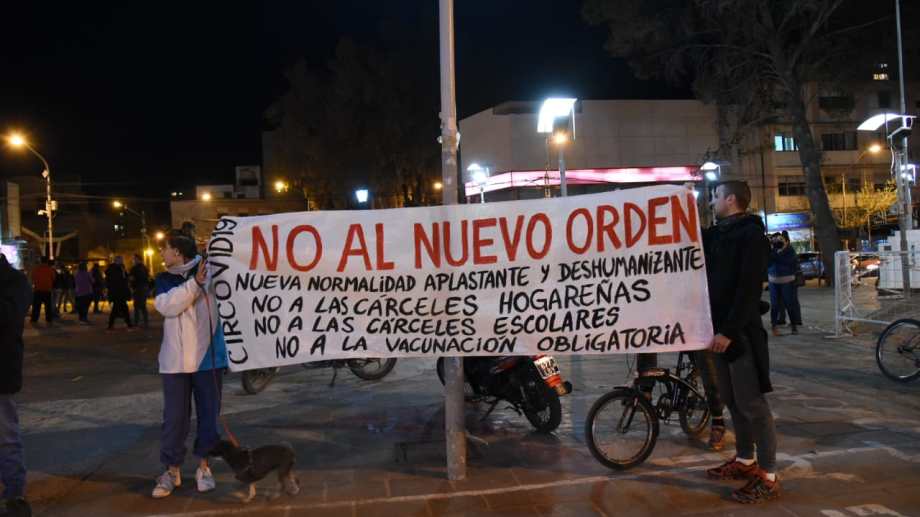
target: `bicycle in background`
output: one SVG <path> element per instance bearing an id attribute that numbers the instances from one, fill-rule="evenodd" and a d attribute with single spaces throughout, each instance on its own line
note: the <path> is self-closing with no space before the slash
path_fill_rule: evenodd
<path id="1" fill-rule="evenodd" d="M 904 383 L 909 382 L 920 377 L 920 321 L 913 319 L 900 319 L 890 324 L 881 334 L 878 340 L 876 350 L 876 359 L 881 372 L 889 378 L 895 381 Z"/>

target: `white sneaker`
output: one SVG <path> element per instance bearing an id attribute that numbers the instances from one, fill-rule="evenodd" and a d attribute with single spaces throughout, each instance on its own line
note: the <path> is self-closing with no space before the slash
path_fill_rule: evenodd
<path id="1" fill-rule="evenodd" d="M 152 493 L 152 498 L 163 498 L 169 496 L 175 488 L 181 485 L 181 476 L 177 471 L 174 475 L 169 469 L 157 478 L 157 484 Z"/>
<path id="2" fill-rule="evenodd" d="M 197 490 L 200 492 L 207 492 L 215 489 L 216 483 L 209 467 L 203 469 L 199 467 L 196 472 Z"/>

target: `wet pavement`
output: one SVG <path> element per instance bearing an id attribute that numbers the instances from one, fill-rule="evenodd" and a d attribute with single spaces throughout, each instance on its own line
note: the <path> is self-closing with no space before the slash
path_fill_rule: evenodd
<path id="1" fill-rule="evenodd" d="M 657 446 L 647 463 L 626 472 L 612 472 L 595 461 L 584 444 L 583 424 L 590 405 L 606 391 L 629 380 L 630 358 L 558 357 L 561 369 L 577 390 L 563 399 L 563 422 L 553 435 L 534 435 L 525 418 L 501 407 L 483 420 L 486 407 L 468 405 L 469 469 L 466 481 L 446 480 L 442 393 L 432 360 L 400 359 L 393 373 L 379 382 L 362 381 L 343 370 L 331 388 L 332 371 L 286 368 L 262 394 L 246 395 L 236 374 L 225 377 L 224 416 L 233 433 L 248 447 L 289 441 L 297 452 L 296 474 L 303 489 L 298 496 L 279 495 L 273 480 L 261 481 L 256 501 L 243 506 L 235 494 L 239 487 L 226 465 L 215 462 L 218 489 L 203 495 L 194 490 L 195 461 L 189 457 L 183 470 L 183 485 L 169 498 L 154 501 L 149 495 L 159 470 L 158 443 L 161 401 L 155 367 L 159 319 L 150 331 L 105 333 L 101 314 L 90 329 L 67 322 L 52 330 L 40 328 L 28 331 L 26 388 L 19 400 L 30 474 L 29 494 L 38 515 L 257 515 L 414 516 L 491 515 L 822 515 L 831 517 L 869 515 L 920 515 L 920 383 L 899 386 L 883 377 L 875 366 L 870 338 L 825 340 L 832 326 L 833 293 L 827 288 L 801 291 L 807 328 L 800 335 L 770 338 L 775 392 L 770 397 L 779 433 L 779 472 L 784 493 L 780 500 L 753 508 L 735 504 L 727 496 L 739 483 L 707 481 L 702 470 L 731 457 L 731 446 L 721 453 L 709 452 L 700 441 L 687 439 L 676 422 L 663 425 Z"/>

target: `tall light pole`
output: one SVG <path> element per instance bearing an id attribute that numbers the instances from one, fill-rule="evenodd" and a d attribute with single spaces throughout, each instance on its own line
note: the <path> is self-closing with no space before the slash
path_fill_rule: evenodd
<path id="1" fill-rule="evenodd" d="M 905 300 L 911 297 L 911 280 L 909 247 L 907 233 L 913 226 L 912 208 L 910 198 L 910 182 L 905 179 L 903 172 L 908 160 L 908 141 L 907 137 L 915 117 L 904 114 L 883 113 L 871 117 L 859 125 L 857 129 L 861 131 L 876 131 L 884 126 L 888 142 L 893 156 L 892 171 L 896 184 L 898 197 L 897 201 L 899 209 L 899 227 L 902 282 Z M 890 130 L 889 122 L 894 122 L 894 129 Z"/>
<path id="2" fill-rule="evenodd" d="M 488 180 L 489 168 L 480 166 L 479 164 L 474 162 L 467 167 L 467 171 L 471 174 L 471 178 L 475 183 L 479 185 L 480 191 L 480 203 L 485 203 L 484 192 L 485 186 Z"/>
<path id="3" fill-rule="evenodd" d="M 51 173 L 50 166 L 45 158 L 27 142 L 23 136 L 17 133 L 13 133 L 8 136 L 7 140 L 10 146 L 16 148 L 26 148 L 42 161 L 44 168 L 42 175 L 46 182 L 46 199 L 45 210 L 38 212 L 47 216 L 48 236 L 48 256 L 50 260 L 54 261 L 53 234 L 53 213 L 57 207 L 57 203 L 52 199 L 51 190 Z"/>
<path id="4" fill-rule="evenodd" d="M 575 139 L 575 125 L 574 118 L 576 98 L 548 98 L 543 103 L 538 114 L 538 123 L 537 132 L 543 134 L 552 134 L 552 141 L 558 146 L 560 181 L 560 192 L 563 197 L 567 196 L 567 183 L 565 174 L 564 145 Z"/>
<path id="5" fill-rule="evenodd" d="M 565 146 L 568 141 L 568 135 L 563 132 L 558 132 L 553 135 L 553 143 L 557 144 L 558 154 L 558 158 L 560 177 L 560 192 L 562 197 L 567 197 L 567 183 L 566 176 L 565 153 Z"/>
<path id="6" fill-rule="evenodd" d="M 454 33 L 453 0 L 439 0 L 439 29 L 441 124 L 441 135 L 439 139 L 441 146 L 442 168 L 442 204 L 447 205 L 455 205 L 458 201 L 456 180 L 458 175 L 457 153 L 458 141 L 455 89 Z M 465 421 L 465 405 L 463 389 L 463 357 L 447 357 L 445 361 L 445 430 L 448 479 L 453 480 L 462 480 L 466 478 L 467 464 Z"/>

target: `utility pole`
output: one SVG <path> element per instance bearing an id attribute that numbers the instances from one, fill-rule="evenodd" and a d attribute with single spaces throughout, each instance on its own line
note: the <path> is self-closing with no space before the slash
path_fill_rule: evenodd
<path id="1" fill-rule="evenodd" d="M 911 290 L 910 251 L 907 232 L 913 228 L 912 206 L 909 181 L 904 177 L 904 168 L 908 162 L 908 139 L 906 135 L 902 138 L 901 148 L 897 153 L 894 161 L 898 198 L 902 280 L 905 300 L 911 298 Z M 903 55 L 901 28 L 900 0 L 895 0 L 897 33 L 898 59 L 900 94 L 900 114 L 907 117 L 904 82 Z M 894 153 L 895 147 L 895 142 L 891 141 L 890 146 Z"/>
<path id="2" fill-rule="evenodd" d="M 439 0 L 440 67 L 441 109 L 440 117 L 441 121 L 442 191 L 442 205 L 454 205 L 458 204 L 457 181 L 458 164 L 457 159 L 458 135 L 456 115 L 454 49 L 453 0 Z M 448 479 L 453 480 L 462 480 L 466 478 L 466 463 L 467 457 L 464 409 L 463 376 L 463 357 L 446 357 L 445 362 L 445 431 Z"/>
<path id="3" fill-rule="evenodd" d="M 42 173 L 46 180 L 46 204 L 45 211 L 48 221 L 47 225 L 48 229 L 48 254 L 49 260 L 53 261 L 55 257 L 54 251 L 53 234 L 53 213 L 56 207 L 56 204 L 52 198 L 51 187 L 50 166 L 42 159 L 45 165 L 45 169 Z"/>

